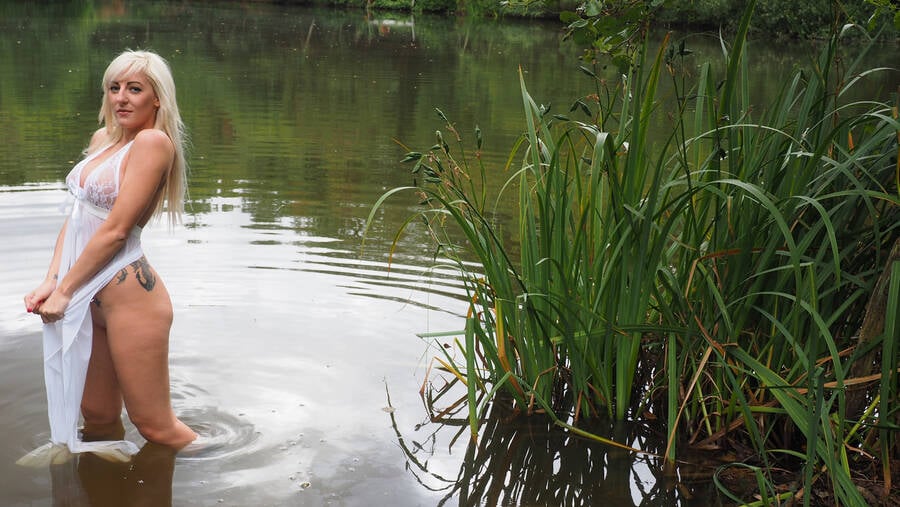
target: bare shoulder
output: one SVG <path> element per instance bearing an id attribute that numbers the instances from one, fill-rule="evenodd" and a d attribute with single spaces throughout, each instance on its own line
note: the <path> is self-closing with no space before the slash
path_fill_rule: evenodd
<path id="1" fill-rule="evenodd" d="M 141 130 L 134 138 L 134 143 L 133 147 L 139 151 L 145 151 L 153 152 L 160 151 L 169 155 L 173 154 L 175 149 L 174 144 L 170 137 L 164 131 L 153 128 Z"/>
<path id="2" fill-rule="evenodd" d="M 94 132 L 91 137 L 87 150 L 88 154 L 98 149 L 103 145 L 108 142 L 109 136 L 106 127 L 101 127 Z"/>
<path id="3" fill-rule="evenodd" d="M 107 138 L 107 131 L 105 127 L 101 127 L 94 131 L 91 137 L 90 143 L 93 145 L 102 141 Z"/>
<path id="4" fill-rule="evenodd" d="M 136 134 L 126 161 L 126 173 L 135 169 L 144 174 L 148 171 L 162 175 L 170 169 L 174 162 L 175 148 L 173 142 L 163 131 L 155 129 L 145 129 Z"/>

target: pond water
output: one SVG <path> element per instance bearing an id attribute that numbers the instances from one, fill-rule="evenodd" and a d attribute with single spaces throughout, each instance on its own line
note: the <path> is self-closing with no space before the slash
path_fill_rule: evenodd
<path id="1" fill-rule="evenodd" d="M 421 230 L 404 234 L 389 267 L 388 257 L 394 233 L 416 204 L 412 196 L 398 197 L 381 209 L 362 249 L 365 220 L 373 204 L 387 189 L 411 183 L 408 167 L 399 164 L 406 148 L 428 148 L 441 124 L 433 108 L 440 107 L 464 134 L 478 125 L 486 136 L 485 160 L 501 179 L 504 159 L 523 127 L 517 69 L 521 65 L 533 97 L 546 104 L 566 104 L 585 91 L 574 49 L 562 43 L 557 23 L 503 22 L 287 7 L 258 3 L 74 2 L 48 6 L 4 3 L 0 11 L 0 325 L 0 502 L 3 506 L 246 505 L 593 505 L 688 505 L 690 495 L 706 506 L 705 485 L 679 489 L 658 479 L 659 462 L 550 432 L 541 422 L 500 423 L 503 413 L 489 420 L 477 448 L 460 435 L 460 415 L 433 423 L 419 393 L 440 344 L 422 340 L 416 334 L 460 329 L 465 308 L 462 288 L 452 273 L 433 271 L 432 246 Z M 46 470 L 16 466 L 16 459 L 48 439 L 41 361 L 39 320 L 22 309 L 21 297 L 43 277 L 61 219 L 62 180 L 96 126 L 100 77 L 108 61 L 124 48 L 151 48 L 169 59 L 177 81 L 180 107 L 192 138 L 190 196 L 185 224 L 170 230 L 159 224 L 144 231 L 146 251 L 172 295 L 176 316 L 171 339 L 172 390 L 176 411 L 209 441 L 204 449 L 172 458 L 148 445 L 130 465 L 118 465 L 88 457 Z M 774 88 L 803 50 L 762 49 L 758 73 Z M 657 443 L 631 435 L 628 443 L 651 450 Z M 712 38 L 698 38 L 695 44 L 716 51 Z M 143 442 L 130 426 L 128 438 Z"/>

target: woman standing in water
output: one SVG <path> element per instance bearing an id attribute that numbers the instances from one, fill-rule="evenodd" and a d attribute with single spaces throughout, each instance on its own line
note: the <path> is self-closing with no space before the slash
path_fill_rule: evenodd
<path id="1" fill-rule="evenodd" d="M 45 281 L 23 299 L 27 310 L 41 316 L 44 323 L 44 356 L 51 434 L 49 449 L 64 443 L 72 453 L 89 451 L 121 456 L 135 454 L 137 446 L 125 440 L 121 417 L 123 402 L 131 421 L 146 440 L 178 449 L 193 441 L 198 435 L 175 416 L 171 406 L 168 367 L 168 346 L 173 307 L 165 287 L 143 254 L 140 240 L 141 228 L 166 208 L 171 223 L 181 218 L 185 189 L 184 134 L 169 64 L 154 52 L 126 51 L 114 59 L 107 68 L 102 81 L 104 93 L 99 116 L 101 127 L 93 135 L 82 159 L 69 173 L 65 182 L 75 201 L 71 213 L 62 226 Z M 83 439 L 78 434 L 79 411 L 84 420 Z"/>

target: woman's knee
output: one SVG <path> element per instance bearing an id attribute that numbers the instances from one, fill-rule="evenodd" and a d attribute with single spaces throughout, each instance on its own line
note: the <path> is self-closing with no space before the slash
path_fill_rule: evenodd
<path id="1" fill-rule="evenodd" d="M 158 443 L 164 443 L 171 430 L 171 423 L 160 417 L 156 416 L 144 417 L 129 413 L 129 419 L 141 435 L 148 441 Z"/>
<path id="2" fill-rule="evenodd" d="M 101 427 L 119 424 L 121 423 L 121 407 L 112 405 L 101 405 L 82 402 L 81 407 L 82 416 L 84 420 L 85 426 L 97 427 Z"/>

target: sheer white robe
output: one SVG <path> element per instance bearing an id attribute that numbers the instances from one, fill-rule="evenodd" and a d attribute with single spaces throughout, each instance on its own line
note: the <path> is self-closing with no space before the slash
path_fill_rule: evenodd
<path id="1" fill-rule="evenodd" d="M 62 319 L 43 326 L 44 370 L 50 428 L 50 441 L 20 459 L 18 464 L 39 466 L 44 464 L 64 462 L 72 453 L 93 452 L 115 460 L 127 460 L 140 449 L 128 440 L 87 442 L 82 441 L 79 432 L 80 408 L 92 346 L 92 324 L 90 304 L 96 293 L 111 281 L 116 273 L 143 256 L 140 239 L 141 228 L 135 227 L 121 250 L 97 273 L 84 285 L 74 292 Z M 74 200 L 66 228 L 58 278 L 62 279 L 81 254 L 88 242 L 107 217 L 118 193 L 121 163 L 132 143 L 128 144 L 87 173 L 82 187 L 82 170 L 102 149 L 87 157 L 74 167 L 65 180 Z"/>

